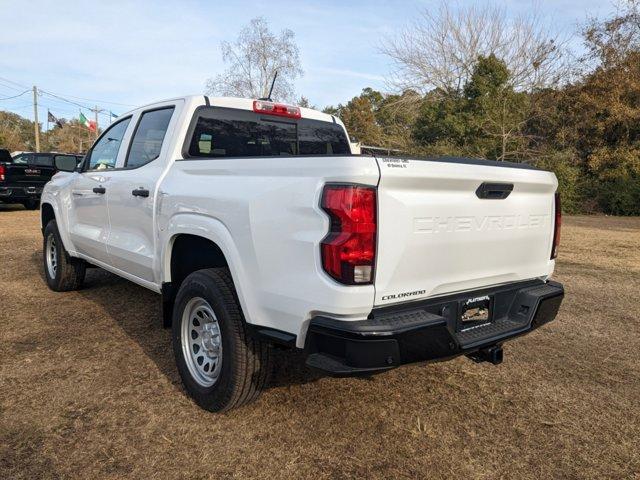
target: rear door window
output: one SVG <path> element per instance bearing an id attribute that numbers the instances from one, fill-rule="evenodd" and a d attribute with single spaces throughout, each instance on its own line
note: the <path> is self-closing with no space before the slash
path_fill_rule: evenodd
<path id="1" fill-rule="evenodd" d="M 159 157 L 164 139 L 175 107 L 170 107 L 149 111 L 143 113 L 140 119 L 133 137 L 127 157 L 125 166 L 128 168 L 136 168 L 146 164 L 154 160 Z"/>
<path id="2" fill-rule="evenodd" d="M 271 117 L 244 110 L 211 107 L 199 110 L 188 145 L 188 157 L 245 157 L 350 154 L 349 144 L 343 128 L 336 123 L 306 119 L 297 120 Z"/>

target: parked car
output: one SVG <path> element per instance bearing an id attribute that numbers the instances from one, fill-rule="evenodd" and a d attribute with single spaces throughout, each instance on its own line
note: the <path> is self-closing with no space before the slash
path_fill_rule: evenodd
<path id="1" fill-rule="evenodd" d="M 41 208 L 45 280 L 55 292 L 81 288 L 87 265 L 99 266 L 162 295 L 164 324 L 171 327 L 176 362 L 185 387 L 201 407 L 220 412 L 252 401 L 264 386 L 271 366 L 272 346 L 303 349 L 307 365 L 335 375 L 369 375 L 410 363 L 466 355 L 476 361 L 502 362 L 503 342 L 533 330 L 555 318 L 564 294 L 562 285 L 551 280 L 559 241 L 561 215 L 555 174 L 526 165 L 461 158 L 420 158 L 353 155 L 345 128 L 339 118 L 313 110 L 259 100 L 194 96 L 155 103 L 121 116 L 98 138 L 78 170 L 72 163 L 44 187 Z"/>
<path id="2" fill-rule="evenodd" d="M 37 209 L 43 187 L 57 171 L 56 164 L 56 159 L 71 158 L 77 165 L 83 157 L 73 154 L 21 152 L 12 157 L 7 150 L 0 150 L 0 203 L 12 204 L 17 203 L 22 204 L 28 209 Z"/>

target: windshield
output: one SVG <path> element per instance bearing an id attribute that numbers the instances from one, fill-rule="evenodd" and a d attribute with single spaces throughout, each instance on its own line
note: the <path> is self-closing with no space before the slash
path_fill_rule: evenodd
<path id="1" fill-rule="evenodd" d="M 243 110 L 213 107 L 198 110 L 196 123 L 190 138 L 188 153 L 190 157 L 240 157 L 351 154 L 345 130 L 340 124 L 315 120 L 278 118 Z"/>

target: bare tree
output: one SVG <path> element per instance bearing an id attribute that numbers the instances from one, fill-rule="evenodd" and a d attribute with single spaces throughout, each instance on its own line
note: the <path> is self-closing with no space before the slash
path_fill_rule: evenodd
<path id="1" fill-rule="evenodd" d="M 249 25 L 242 29 L 236 41 L 232 43 L 224 41 L 221 45 L 223 60 L 228 66 L 225 72 L 207 80 L 206 88 L 208 93 L 213 94 L 254 98 L 267 97 L 275 72 L 278 74 L 272 95 L 274 99 L 289 101 L 294 100 L 295 96 L 294 80 L 303 75 L 294 32 L 288 29 L 283 30 L 277 35 L 271 32 L 265 18 L 258 17 L 251 20 Z"/>
<path id="2" fill-rule="evenodd" d="M 622 0 L 617 3 L 617 12 L 612 18 L 603 21 L 594 17 L 582 28 L 582 32 L 588 52 L 582 59 L 581 65 L 587 70 L 595 66 L 599 65 L 605 68 L 613 67 L 624 61 L 630 53 L 640 50 L 640 0 Z"/>
<path id="3" fill-rule="evenodd" d="M 436 87 L 447 92 L 460 91 L 470 76 L 479 56 L 488 56 L 492 54 L 505 61 L 511 73 L 513 87 L 519 90 L 529 90 L 554 84 L 564 75 L 563 62 L 563 41 L 549 31 L 542 23 L 540 16 L 535 12 L 525 16 L 509 18 L 505 9 L 493 5 L 473 6 L 457 9 L 452 7 L 444 0 L 437 9 L 424 10 L 416 22 L 398 35 L 383 40 L 381 51 L 393 60 L 395 68 L 389 80 L 392 88 L 399 91 L 411 89 L 424 93 Z"/>

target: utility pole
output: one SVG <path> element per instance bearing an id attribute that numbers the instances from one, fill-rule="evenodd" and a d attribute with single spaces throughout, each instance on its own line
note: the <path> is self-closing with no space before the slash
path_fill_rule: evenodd
<path id="1" fill-rule="evenodd" d="M 37 153 L 40 152 L 40 133 L 38 117 L 38 113 L 37 96 L 38 94 L 36 86 L 33 86 L 33 96 L 34 118 L 35 140 L 35 148 Z"/>
<path id="2" fill-rule="evenodd" d="M 96 105 L 93 110 L 94 111 L 95 129 L 95 136 L 97 140 L 99 134 L 98 133 L 99 129 L 98 128 L 98 115 L 99 109 L 98 111 L 98 106 Z"/>
<path id="3" fill-rule="evenodd" d="M 105 109 L 100 109 L 96 104 L 93 109 L 90 110 L 94 113 L 95 128 L 96 127 L 95 131 L 95 135 L 96 139 L 97 139 L 99 135 L 98 120 L 98 113 L 105 111 L 103 110 Z"/>

